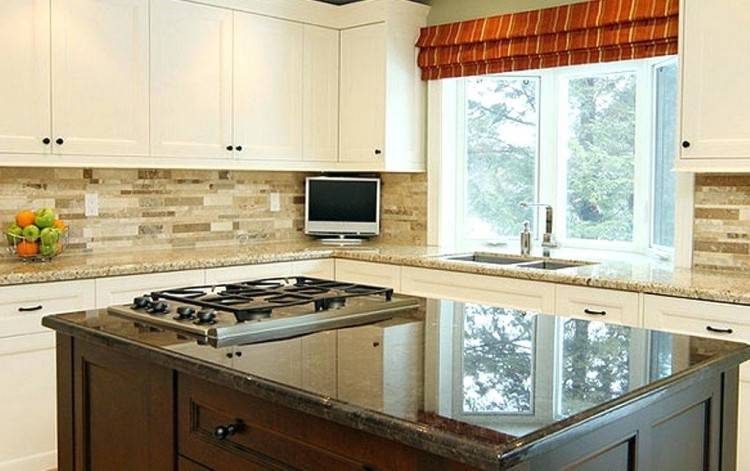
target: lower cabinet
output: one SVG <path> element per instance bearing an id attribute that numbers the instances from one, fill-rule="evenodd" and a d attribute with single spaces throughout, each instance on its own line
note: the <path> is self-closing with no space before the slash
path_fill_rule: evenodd
<path id="1" fill-rule="evenodd" d="M 391 288 L 398 292 L 402 291 L 400 283 L 402 266 L 394 265 L 339 259 L 335 263 L 335 279 L 339 281 L 379 286 Z"/>
<path id="2" fill-rule="evenodd" d="M 551 283 L 522 280 L 441 270 L 406 267 L 402 267 L 401 274 L 401 290 L 403 294 L 432 298 L 448 299 L 465 302 L 473 302 L 518 309 L 535 311 L 550 314 L 555 314 L 555 285 Z"/>
<path id="3" fill-rule="evenodd" d="M 55 339 L 53 331 L 0 339 L 0 370 L 2 377 L 0 384 L 0 471 L 34 471 L 52 469 L 57 465 L 55 429 L 56 423 L 55 390 Z"/>
<path id="4" fill-rule="evenodd" d="M 109 305 L 130 303 L 134 297 L 142 295 L 147 292 L 177 287 L 200 285 L 205 284 L 205 270 L 191 270 L 189 271 L 182 271 L 100 278 L 96 280 L 96 304 L 98 308 L 105 308 Z"/>

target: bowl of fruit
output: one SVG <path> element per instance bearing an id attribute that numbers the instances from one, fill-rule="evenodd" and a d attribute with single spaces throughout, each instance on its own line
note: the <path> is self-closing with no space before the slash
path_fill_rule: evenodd
<path id="1" fill-rule="evenodd" d="M 48 261 L 61 253 L 68 241 L 68 226 L 58 218 L 54 210 L 47 208 L 41 208 L 36 211 L 26 210 L 19 211 L 16 215 L 15 221 L 6 229 L 5 234 L 9 247 L 10 252 L 27 261 Z"/>

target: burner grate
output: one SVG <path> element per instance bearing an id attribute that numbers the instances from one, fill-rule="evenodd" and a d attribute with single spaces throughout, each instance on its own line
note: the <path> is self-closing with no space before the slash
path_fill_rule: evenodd
<path id="1" fill-rule="evenodd" d="M 258 319 L 270 316 L 275 308 L 305 305 L 311 303 L 316 311 L 325 310 L 344 306 L 348 298 L 363 296 L 381 295 L 389 302 L 393 297 L 393 289 L 327 280 L 301 276 L 280 278 L 271 278 L 227 284 L 198 286 L 151 292 L 151 297 L 154 301 L 161 300 L 171 300 L 204 308 L 233 313 L 238 322 Z"/>

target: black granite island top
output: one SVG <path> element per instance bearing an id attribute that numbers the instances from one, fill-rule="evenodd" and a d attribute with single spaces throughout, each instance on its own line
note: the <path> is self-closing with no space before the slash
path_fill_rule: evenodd
<path id="1" fill-rule="evenodd" d="M 187 336 L 146 326 L 98 310 L 48 316 L 42 324 L 66 335 L 117 350 L 276 403 L 482 469 L 507 469 L 552 449 L 572 436 L 582 435 L 607 421 L 618 420 L 662 397 L 677 384 L 687 387 L 714 373 L 734 369 L 750 357 L 750 346 L 739 344 L 480 305 L 429 300 L 424 309 L 375 325 L 328 331 L 309 336 L 238 347 L 214 348 Z"/>

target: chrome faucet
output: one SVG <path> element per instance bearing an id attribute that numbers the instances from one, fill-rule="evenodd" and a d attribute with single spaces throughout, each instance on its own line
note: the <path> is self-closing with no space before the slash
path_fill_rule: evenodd
<path id="1" fill-rule="evenodd" d="M 536 207 L 545 207 L 545 231 L 542 237 L 543 256 L 548 257 L 550 256 L 550 248 L 557 248 L 558 245 L 554 238 L 553 232 L 553 209 L 551 205 L 540 203 L 529 203 L 523 202 L 519 205 L 523 208 Z"/>

